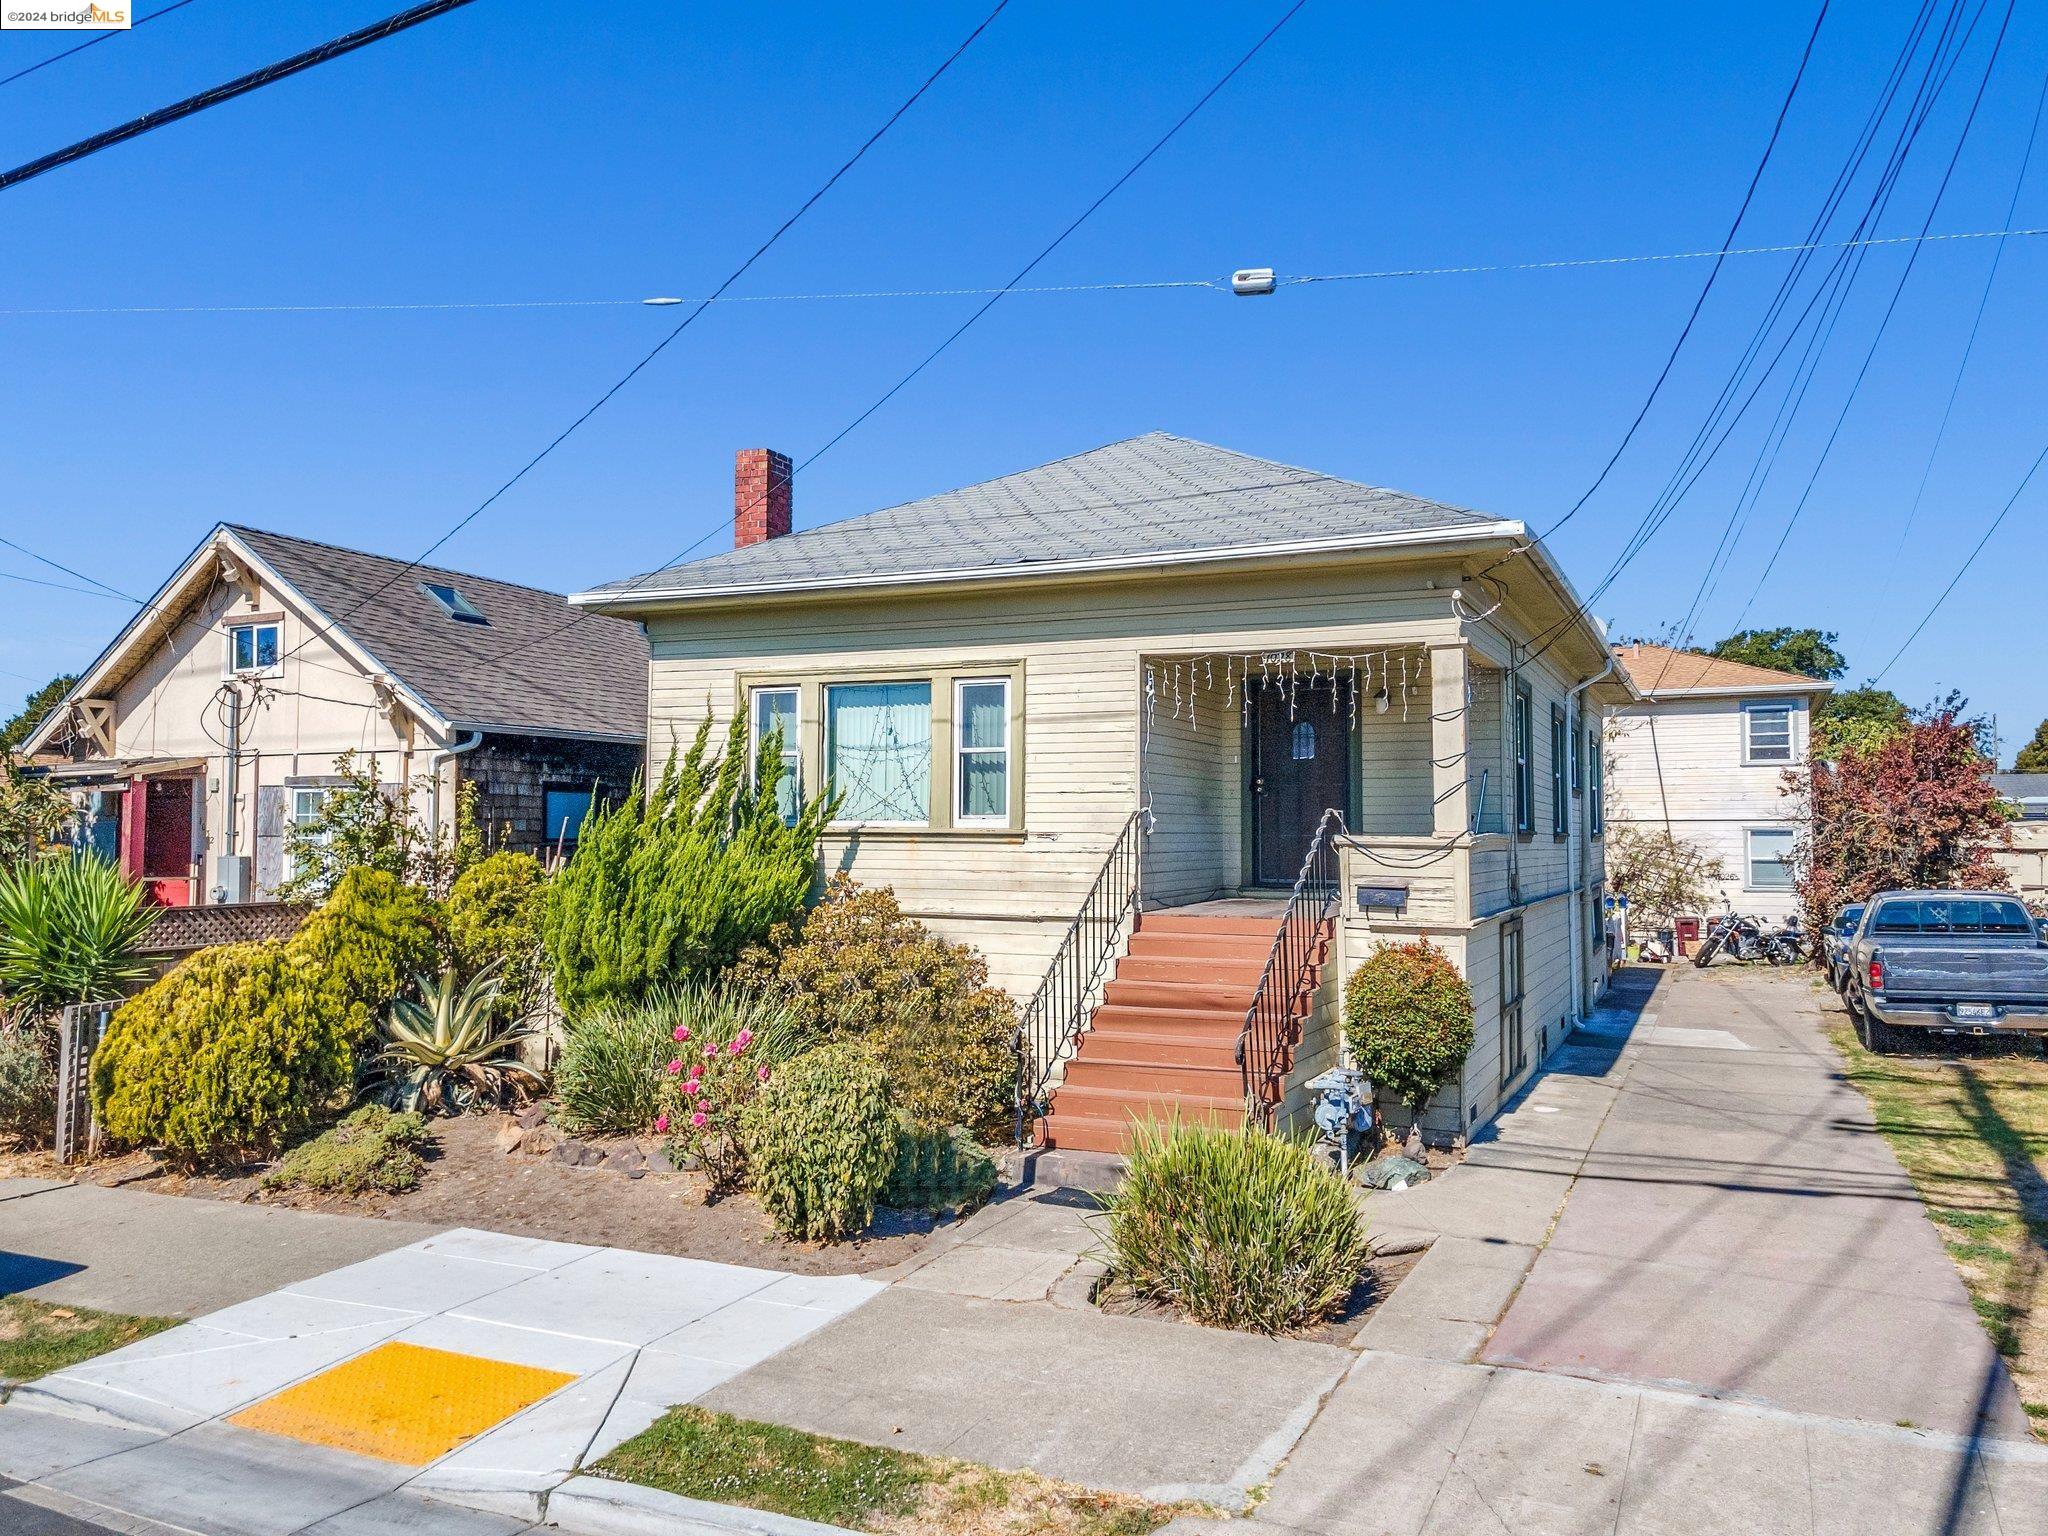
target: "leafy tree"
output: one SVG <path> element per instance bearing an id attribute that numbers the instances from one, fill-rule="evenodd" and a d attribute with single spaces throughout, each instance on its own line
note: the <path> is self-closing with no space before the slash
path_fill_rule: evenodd
<path id="1" fill-rule="evenodd" d="M 793 822 L 785 822 L 778 802 L 779 742 L 771 737 L 759 752 L 759 775 L 747 771 L 747 721 L 744 712 L 734 718 L 722 754 L 711 756 L 708 717 L 680 761 L 673 753 L 651 795 L 633 794 L 615 808 L 593 808 L 581 829 L 576 855 L 550 880 L 541 923 L 559 1000 L 571 1013 L 605 1001 L 642 999 L 662 986 L 711 976 L 729 967 L 742 951 L 798 912 L 812 885 L 819 840 L 837 801 L 823 796 L 803 805 Z"/>
<path id="2" fill-rule="evenodd" d="M 56 841 L 75 813 L 67 797 L 41 778 L 28 776 L 10 753 L 0 752 L 0 871 L 35 857 Z"/>
<path id="3" fill-rule="evenodd" d="M 1379 943 L 1349 978 L 1343 996 L 1344 1035 L 1357 1067 L 1376 1085 L 1395 1094 L 1417 1123 L 1434 1092 L 1458 1075 L 1474 1043 L 1474 1009 L 1468 984 L 1446 952 L 1425 939 L 1409 944 Z"/>
<path id="4" fill-rule="evenodd" d="M 44 717 L 64 696 L 76 681 L 75 675 L 64 674 L 26 695 L 23 709 L 0 725 L 0 754 L 10 753 L 17 749 Z"/>
<path id="5" fill-rule="evenodd" d="M 1992 858 L 1992 848 L 2010 844 L 2010 813 L 1988 779 L 1992 766 L 1980 748 L 1974 723 L 1958 719 L 1953 700 L 1915 715 L 1906 728 L 1868 749 L 1848 748 L 1832 763 L 1816 758 L 1805 770 L 1786 773 L 1786 786 L 1806 827 L 1795 848 L 1796 886 L 1808 920 L 1817 930 L 1843 906 L 1887 889 L 1934 888 L 2005 889 L 2007 878 Z"/>
<path id="6" fill-rule="evenodd" d="M 456 877 L 483 856 L 474 813 L 476 787 L 467 781 L 458 788 L 455 827 L 431 830 L 418 802 L 427 792 L 421 780 L 410 786 L 400 780 L 381 781 L 373 756 L 368 767 L 358 767 L 352 749 L 335 759 L 335 771 L 342 781 L 324 794 L 318 814 L 311 822 L 291 824 L 286 833 L 286 859 L 293 873 L 278 890 L 283 900 L 323 901 L 347 872 L 357 869 L 378 869 L 438 895 L 445 894 Z"/>
<path id="7" fill-rule="evenodd" d="M 1716 885 L 1729 877 L 1724 861 L 1700 844 L 1676 836 L 1667 828 L 1654 828 L 1618 819 L 1607 828 L 1606 879 L 1611 890 L 1628 898 L 1632 912 L 1642 919 L 1664 919 L 1707 910 L 1713 903 Z"/>
<path id="8" fill-rule="evenodd" d="M 2048 773 L 2048 719 L 2044 719 L 2029 742 L 2020 749 L 2014 760 L 2014 771 L 2022 773 Z"/>
<path id="9" fill-rule="evenodd" d="M 1815 754 L 1832 760 L 1848 749 L 1870 750 L 1908 727 L 1911 712 L 1896 695 L 1871 683 L 1858 688 L 1837 692 L 1825 700 L 1814 713 L 1812 746 Z"/>
<path id="10" fill-rule="evenodd" d="M 1802 674 L 1826 682 L 1840 677 L 1847 669 L 1846 657 L 1833 645 L 1838 635 L 1810 628 L 1781 627 L 1765 630 L 1744 630 L 1725 638 L 1709 651 L 1712 656 L 1751 665 Z"/>

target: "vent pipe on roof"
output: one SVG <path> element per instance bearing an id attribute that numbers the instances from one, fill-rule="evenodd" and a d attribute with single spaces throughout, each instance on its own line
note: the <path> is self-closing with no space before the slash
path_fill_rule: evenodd
<path id="1" fill-rule="evenodd" d="M 735 467 L 734 548 L 744 548 L 791 533 L 793 463 L 787 455 L 768 449 L 738 450 Z"/>

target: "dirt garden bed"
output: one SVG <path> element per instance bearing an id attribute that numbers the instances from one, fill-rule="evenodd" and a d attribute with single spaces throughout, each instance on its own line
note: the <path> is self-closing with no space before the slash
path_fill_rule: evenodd
<path id="1" fill-rule="evenodd" d="M 433 1120 L 424 1176 L 416 1188 L 402 1193 L 345 1194 L 263 1190 L 260 1179 L 273 1164 L 253 1165 L 229 1175 L 184 1175 L 167 1171 L 150 1154 L 136 1153 L 66 1169 L 44 1154 L 0 1158 L 0 1175 L 73 1178 L 176 1195 L 447 1226 L 468 1226 L 512 1234 L 807 1273 L 861 1272 L 891 1265 L 918 1253 L 942 1223 L 923 1213 L 880 1212 L 867 1234 L 830 1246 L 781 1240 L 750 1196 L 738 1195 L 707 1206 L 698 1174 L 669 1170 L 656 1139 L 572 1140 L 543 1125 L 522 1126 L 513 1114 L 485 1113 Z"/>

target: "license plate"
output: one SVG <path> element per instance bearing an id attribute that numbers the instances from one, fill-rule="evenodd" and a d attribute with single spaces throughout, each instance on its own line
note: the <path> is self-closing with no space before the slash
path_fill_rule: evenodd
<path id="1" fill-rule="evenodd" d="M 1993 1005 L 1977 1003 L 1965 1003 L 1954 1005 L 1954 1015 L 1960 1019 L 1990 1020 L 1996 1017 L 1996 1010 Z"/>

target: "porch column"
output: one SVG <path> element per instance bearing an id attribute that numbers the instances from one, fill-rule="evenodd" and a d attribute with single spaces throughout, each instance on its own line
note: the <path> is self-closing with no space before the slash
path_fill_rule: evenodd
<path id="1" fill-rule="evenodd" d="M 1431 780 L 1433 799 L 1433 835 L 1446 843 L 1455 843 L 1461 850 L 1450 858 L 1454 872 L 1453 906 L 1457 922 L 1471 920 L 1469 844 L 1471 765 L 1467 756 L 1471 738 L 1467 692 L 1469 676 L 1468 648 L 1463 641 L 1432 644 L 1428 649 L 1431 689 Z"/>

